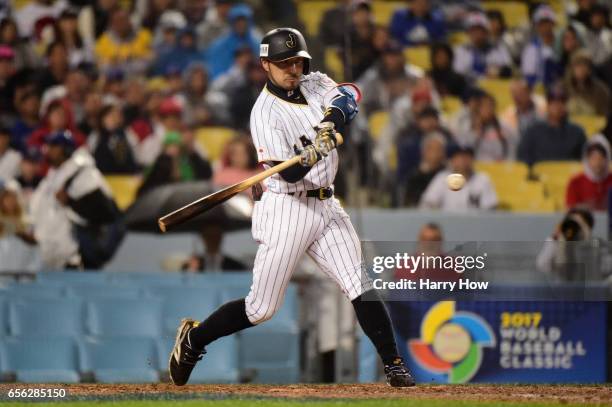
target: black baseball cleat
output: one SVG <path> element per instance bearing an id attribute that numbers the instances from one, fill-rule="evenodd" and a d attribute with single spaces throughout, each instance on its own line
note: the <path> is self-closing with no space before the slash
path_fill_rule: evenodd
<path id="1" fill-rule="evenodd" d="M 384 366 L 384 370 L 387 380 L 387 384 L 393 387 L 411 387 L 416 385 L 415 381 L 401 358 L 397 358 L 390 364 Z"/>
<path id="2" fill-rule="evenodd" d="M 195 327 L 200 323 L 191 319 L 182 319 L 177 332 L 175 343 L 170 355 L 169 364 L 169 373 L 172 383 L 178 386 L 182 386 L 186 384 L 189 379 L 191 373 L 196 364 L 206 352 L 204 349 L 198 351 L 190 346 L 188 335 L 189 331 Z"/>

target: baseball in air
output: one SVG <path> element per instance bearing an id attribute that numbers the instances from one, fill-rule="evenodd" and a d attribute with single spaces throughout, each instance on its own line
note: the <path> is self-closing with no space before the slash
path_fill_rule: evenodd
<path id="1" fill-rule="evenodd" d="M 462 189 L 466 182 L 466 181 L 465 177 L 461 174 L 457 173 L 448 174 L 447 181 L 448 188 L 454 191 L 458 191 Z"/>

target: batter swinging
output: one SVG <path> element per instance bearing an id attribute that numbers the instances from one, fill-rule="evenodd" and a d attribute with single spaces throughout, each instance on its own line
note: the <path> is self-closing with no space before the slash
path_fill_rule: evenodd
<path id="1" fill-rule="evenodd" d="M 306 252 L 329 277 L 333 279 L 352 302 L 360 325 L 375 346 L 384 364 L 387 381 L 393 387 L 407 387 L 416 384 L 398 354 L 389 317 L 382 301 L 361 300 L 364 293 L 372 289 L 371 282 L 361 276 L 363 263 L 359 239 L 345 211 L 333 196 L 333 183 L 338 167 L 338 153 L 336 149 L 336 131 L 341 132 L 358 112 L 355 98 L 323 73 L 309 73 L 310 56 L 304 39 L 300 32 L 291 28 L 278 28 L 264 35 L 260 47 L 261 63 L 268 75 L 268 81 L 252 109 L 250 126 L 259 161 L 270 167 L 299 153 L 302 165 L 291 167 L 267 179 L 267 190 L 255 204 L 252 221 L 252 235 L 259 244 L 253 271 L 253 283 L 247 297 L 224 304 L 201 323 L 188 319 L 182 320 L 170 358 L 169 368 L 171 380 L 177 385 L 185 385 L 195 365 L 205 352 L 205 346 L 217 339 L 263 322 L 271 318 L 282 304 L 285 291 L 297 262 Z"/>

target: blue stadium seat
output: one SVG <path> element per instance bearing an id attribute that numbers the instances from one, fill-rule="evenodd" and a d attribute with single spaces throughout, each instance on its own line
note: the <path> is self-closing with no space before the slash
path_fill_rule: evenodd
<path id="1" fill-rule="evenodd" d="M 240 366 L 242 370 L 254 372 L 253 383 L 294 383 L 299 381 L 300 360 L 299 355 L 299 331 L 297 326 L 292 327 L 275 325 L 269 326 L 265 323 L 261 325 L 250 328 L 240 333 Z"/>
<path id="2" fill-rule="evenodd" d="M 297 320 L 297 288 L 291 283 L 286 292 L 284 303 L 272 319 L 258 326 L 240 332 L 240 365 L 242 370 L 254 372 L 253 381 L 259 383 L 293 383 L 299 381 L 300 360 L 299 355 L 299 330 Z"/>
<path id="3" fill-rule="evenodd" d="M 7 338 L 0 342 L 0 355 L 2 374 L 15 374 L 16 381 L 28 383 L 77 383 L 81 380 L 78 371 L 78 350 L 73 338 Z"/>
<path id="4" fill-rule="evenodd" d="M 378 381 L 378 367 L 380 363 L 376 349 L 367 336 L 361 331 L 358 337 L 359 342 L 358 347 L 358 382 L 363 383 L 369 383 Z"/>
<path id="5" fill-rule="evenodd" d="M 238 382 L 239 378 L 238 357 L 238 339 L 234 334 L 220 339 L 207 346 L 207 352 L 191 374 L 189 383 L 233 383 Z M 166 371 L 170 352 L 174 343 L 174 339 L 167 338 L 158 341 L 159 357 L 162 364 L 162 370 Z"/>
<path id="6" fill-rule="evenodd" d="M 184 281 L 184 274 L 177 272 L 113 272 L 111 279 L 112 282 L 122 285 L 154 286 L 173 286 L 182 285 Z"/>
<path id="7" fill-rule="evenodd" d="M 4 296 L 0 296 L 0 339 L 7 335 L 9 327 L 8 326 L 8 302 L 7 300 Z"/>
<path id="8" fill-rule="evenodd" d="M 159 381 L 158 370 L 159 366 L 157 350 L 154 340 L 150 338 L 128 337 L 130 338 L 89 338 L 80 342 L 81 358 L 80 368 L 82 372 L 92 373 L 96 382 L 103 383 L 151 383 Z"/>
<path id="9" fill-rule="evenodd" d="M 239 287 L 247 287 L 247 293 L 252 281 L 252 272 L 211 272 L 207 273 L 190 273 L 185 276 L 185 283 L 191 286 Z"/>
<path id="10" fill-rule="evenodd" d="M 42 299 L 40 300 L 31 299 L 27 300 L 13 300 L 9 306 L 9 324 L 11 336 L 33 336 L 44 337 L 81 335 L 84 331 L 84 314 L 82 301 L 75 299 Z"/>
<path id="11" fill-rule="evenodd" d="M 17 299 L 21 298 L 34 299 L 56 299 L 64 296 L 65 290 L 63 285 L 57 284 L 20 283 L 16 283 L 11 285 L 10 285 L 3 291 L 7 297 Z"/>
<path id="12" fill-rule="evenodd" d="M 218 307 L 218 301 L 217 289 L 206 287 L 152 287 L 147 290 L 149 296 L 163 302 L 162 313 L 162 327 L 164 335 L 174 336 L 179 323 L 182 318 L 189 317 L 199 320 L 203 319 Z"/>
<path id="13" fill-rule="evenodd" d="M 66 287 L 66 293 L 68 297 L 73 297 L 87 299 L 96 299 L 98 298 L 103 299 L 107 298 L 128 299 L 135 299 L 140 297 L 142 291 L 137 285 L 126 286 L 122 286 L 109 283 L 101 283 L 99 284 L 73 284 Z"/>
<path id="14" fill-rule="evenodd" d="M 106 283 L 110 282 L 110 273 L 95 271 L 84 272 L 80 271 L 43 271 L 36 274 L 36 281 L 41 284 L 54 283 L 58 283 L 67 285 L 72 284 L 87 284 Z"/>
<path id="15" fill-rule="evenodd" d="M 88 302 L 87 307 L 87 319 L 89 331 L 92 335 L 101 336 L 139 336 L 158 337 L 162 334 L 161 323 L 161 301 L 150 299 L 99 299 Z"/>

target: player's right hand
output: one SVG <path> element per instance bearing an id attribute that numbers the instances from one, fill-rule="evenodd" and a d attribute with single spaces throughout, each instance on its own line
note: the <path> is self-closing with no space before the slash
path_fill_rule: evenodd
<path id="1" fill-rule="evenodd" d="M 301 150 L 297 150 L 300 156 L 300 164 L 305 167 L 311 167 L 315 165 L 322 157 L 321 153 L 317 150 L 316 146 L 312 144 L 305 147 Z"/>

